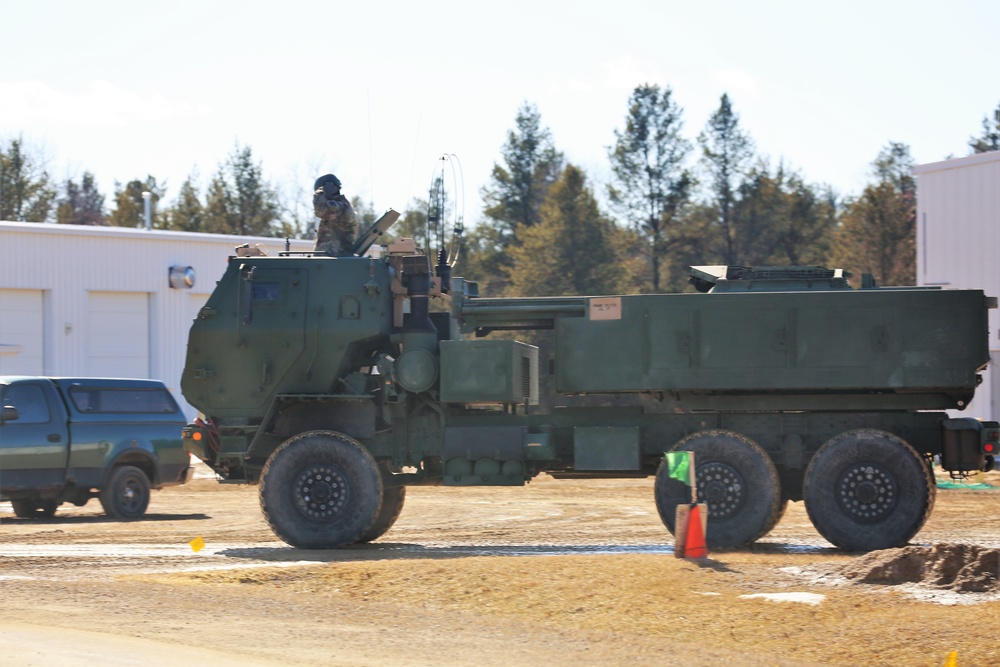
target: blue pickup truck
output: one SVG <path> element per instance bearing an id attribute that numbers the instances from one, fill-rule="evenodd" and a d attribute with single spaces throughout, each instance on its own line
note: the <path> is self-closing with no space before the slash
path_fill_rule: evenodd
<path id="1" fill-rule="evenodd" d="M 117 519 L 137 519 L 147 511 L 151 490 L 186 483 L 192 476 L 190 457 L 183 447 L 181 431 L 187 420 L 163 383 L 151 380 L 0 376 L 0 500 L 10 500 L 16 516 L 27 518 L 51 517 L 62 502 L 82 506 L 96 496 L 108 516 Z"/>

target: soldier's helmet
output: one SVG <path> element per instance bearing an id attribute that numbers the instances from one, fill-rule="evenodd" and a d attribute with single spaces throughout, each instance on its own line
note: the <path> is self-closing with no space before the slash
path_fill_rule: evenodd
<path id="1" fill-rule="evenodd" d="M 323 187 L 327 183 L 332 183 L 337 189 L 341 189 L 341 182 L 334 174 L 327 174 L 318 178 L 315 182 L 314 187 L 314 191 L 318 190 Z"/>

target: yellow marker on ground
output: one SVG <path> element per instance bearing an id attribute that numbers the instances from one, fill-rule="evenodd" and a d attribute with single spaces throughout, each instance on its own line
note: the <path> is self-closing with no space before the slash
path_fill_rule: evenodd
<path id="1" fill-rule="evenodd" d="M 957 656 L 957 651 L 953 651 L 948 654 L 944 663 L 943 667 L 958 667 Z"/>
<path id="2" fill-rule="evenodd" d="M 189 544 L 194 552 L 197 553 L 205 547 L 205 542 L 203 538 L 199 536 L 190 541 Z"/>

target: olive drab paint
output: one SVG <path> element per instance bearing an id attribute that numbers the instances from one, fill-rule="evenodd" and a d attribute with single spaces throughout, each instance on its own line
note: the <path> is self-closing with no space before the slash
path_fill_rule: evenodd
<path id="1" fill-rule="evenodd" d="M 289 488 L 269 486 L 265 515 L 283 540 L 316 546 L 337 546 L 382 535 L 401 511 L 406 485 L 522 485 L 543 471 L 558 477 L 656 476 L 654 497 L 663 522 L 673 531 L 677 503 L 690 502 L 690 490 L 662 468 L 665 450 L 696 452 L 697 499 L 709 506 L 707 546 L 746 544 L 773 529 L 788 501 L 804 500 L 816 527 L 828 538 L 853 531 L 864 537 L 849 547 L 886 548 L 905 542 L 918 532 L 933 505 L 932 456 L 956 477 L 991 468 L 999 430 L 996 422 L 949 418 L 944 409 L 962 409 L 971 399 L 989 358 L 987 312 L 997 302 L 979 290 L 946 290 L 928 287 L 881 288 L 866 277 L 856 290 L 841 271 L 816 267 L 692 267 L 693 293 L 506 298 L 480 298 L 476 284 L 453 276 L 408 238 L 385 245 L 378 257 L 288 253 L 273 257 L 231 257 L 224 276 L 191 327 L 182 391 L 206 421 L 187 426 L 185 443 L 226 481 L 267 484 L 268 469 L 281 469 Z M 374 466 L 382 479 L 381 502 L 343 508 L 350 526 L 335 512 L 314 508 L 316 491 L 341 503 L 337 490 L 317 484 L 317 470 L 331 469 L 330 479 Z M 553 330 L 555 347 L 544 355 L 534 346 L 491 332 Z M 601 404 L 580 408 L 542 395 L 540 385 L 553 386 L 559 396 L 599 395 Z M 876 481 L 848 490 L 838 485 L 865 466 L 877 468 Z M 364 252 L 392 222 L 383 220 L 361 235 L 354 252 Z M 314 458 L 291 451 L 305 433 Z M 312 539 L 323 531 L 338 532 L 336 539 Z"/>

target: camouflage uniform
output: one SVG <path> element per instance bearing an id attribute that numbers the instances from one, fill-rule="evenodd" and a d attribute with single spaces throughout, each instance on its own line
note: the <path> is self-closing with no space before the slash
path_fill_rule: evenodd
<path id="1" fill-rule="evenodd" d="M 358 221 L 350 203 L 344 195 L 340 193 L 340 181 L 331 175 L 318 178 L 313 200 L 314 213 L 320 220 L 317 230 L 315 251 L 334 256 L 350 255 L 359 229 Z"/>

